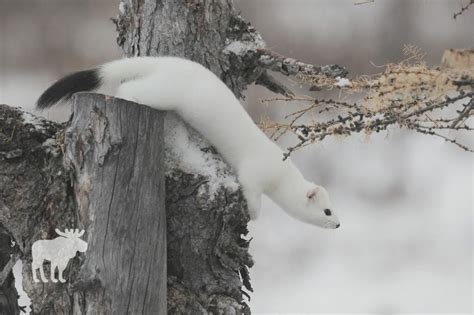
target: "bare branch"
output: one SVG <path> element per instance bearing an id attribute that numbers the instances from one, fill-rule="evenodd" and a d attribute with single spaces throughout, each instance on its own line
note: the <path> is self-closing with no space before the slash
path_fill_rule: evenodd
<path id="1" fill-rule="evenodd" d="M 371 3 L 375 2 L 375 0 L 354 0 L 354 5 L 362 5 L 364 4 Z"/>
<path id="2" fill-rule="evenodd" d="M 474 111 L 474 103 L 473 99 L 474 93 L 470 93 L 439 102 L 430 104 L 415 110 L 410 110 L 396 106 L 377 112 L 368 111 L 362 107 L 332 100 L 315 101 L 310 107 L 296 113 L 296 119 L 294 119 L 288 124 L 280 124 L 271 126 L 267 129 L 277 129 L 281 131 L 291 130 L 298 138 L 298 143 L 288 148 L 284 158 L 285 160 L 294 151 L 317 141 L 322 141 L 328 136 L 346 136 L 363 132 L 367 134 L 375 132 L 387 131 L 389 127 L 395 125 L 424 134 L 436 136 L 456 145 L 461 148 L 470 152 L 474 151 L 456 140 L 443 135 L 436 131 L 445 129 L 454 130 L 474 130 L 473 128 L 463 123 L 464 120 L 473 115 Z M 296 120 L 300 118 L 311 110 L 319 107 L 319 114 L 329 108 L 335 108 L 346 114 L 340 114 L 335 118 L 322 122 L 316 122 L 311 125 L 299 124 L 295 124 Z M 464 105 L 462 110 L 458 111 L 459 115 L 449 119 L 433 121 L 419 118 L 426 117 L 427 113 L 452 106 L 457 102 L 464 99 L 470 99 L 469 103 Z M 412 107 L 410 103 L 407 107 Z"/>
<path id="3" fill-rule="evenodd" d="M 267 69 L 289 76 L 295 76 L 299 74 L 310 75 L 324 75 L 330 77 L 330 78 L 343 77 L 347 76 L 348 72 L 346 68 L 338 65 L 333 65 L 317 66 L 299 61 L 295 59 L 284 56 L 270 50 L 261 48 L 256 50 L 260 55 L 259 64 Z"/>
<path id="4" fill-rule="evenodd" d="M 474 0 L 469 0 L 471 1 L 464 6 L 463 5 L 459 11 L 454 13 L 453 18 L 455 19 L 459 16 L 463 14 L 466 10 L 468 10 L 471 5 L 474 4 Z"/>
<path id="5" fill-rule="evenodd" d="M 237 70 L 240 75 L 236 76 L 239 80 L 230 82 L 237 87 L 232 90 L 240 97 L 240 86 L 246 86 L 250 83 L 254 82 L 264 86 L 273 92 L 285 95 L 289 95 L 289 89 L 283 86 L 283 84 L 278 82 L 267 73 L 268 70 L 281 73 L 287 76 L 312 75 L 326 76 L 330 78 L 345 77 L 348 73 L 345 68 L 337 65 L 333 65 L 317 66 L 305 63 L 292 58 L 287 57 L 267 49 L 261 36 L 251 24 L 247 22 L 240 16 L 236 16 L 231 19 L 227 33 L 226 44 L 222 51 L 223 55 L 229 60 L 228 67 Z M 242 79 L 246 84 L 241 84 Z"/>
<path id="6" fill-rule="evenodd" d="M 276 98 L 265 101 L 270 102 L 278 100 L 289 101 L 304 101 L 310 103 L 307 107 L 293 112 L 285 117 L 285 122 L 263 121 L 263 128 L 271 132 L 271 137 L 277 139 L 287 132 L 294 134 L 298 139 L 295 144 L 287 148 L 284 159 L 296 150 L 324 139 L 329 136 L 346 136 L 359 133 L 371 134 L 386 131 L 392 126 L 411 130 L 423 134 L 439 137 L 469 152 L 474 151 L 452 137 L 443 134 L 444 131 L 474 131 L 473 127 L 467 123 L 474 114 L 474 94 L 473 90 L 474 72 L 470 67 L 450 68 L 430 68 L 423 62 L 424 54 L 416 46 L 406 46 L 404 50 L 408 57 L 400 63 L 386 65 L 384 72 L 373 77 L 363 76 L 352 80 L 316 75 L 298 75 L 300 79 L 320 90 L 340 89 L 346 95 L 338 100 L 291 96 L 283 98 Z M 363 97 L 352 103 L 347 102 L 344 98 L 355 97 L 348 94 L 355 94 Z M 308 124 L 307 119 L 311 112 L 313 120 Z M 470 52 L 463 51 L 463 56 Z"/>
<path id="7" fill-rule="evenodd" d="M 459 112 L 458 111 L 459 115 L 456 119 L 453 120 L 451 126 L 450 124 L 450 128 L 454 129 L 458 127 L 459 127 L 460 123 L 462 123 L 468 119 L 472 114 L 472 112 L 474 108 L 474 99 L 471 98 L 468 104 L 465 105 L 463 110 Z"/>
<path id="8" fill-rule="evenodd" d="M 271 91 L 277 94 L 279 94 L 287 96 L 292 96 L 295 94 L 285 86 L 271 75 L 267 72 L 264 72 L 257 80 L 255 83 L 259 85 L 261 85 L 265 87 Z"/>

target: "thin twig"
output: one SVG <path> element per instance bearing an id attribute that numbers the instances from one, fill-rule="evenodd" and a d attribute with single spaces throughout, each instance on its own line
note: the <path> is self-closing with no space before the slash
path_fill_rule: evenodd
<path id="1" fill-rule="evenodd" d="M 471 5 L 474 4 L 474 0 L 470 0 L 470 2 L 466 4 L 467 5 L 461 7 L 460 11 L 454 13 L 453 18 L 455 19 L 459 16 L 463 14 L 466 10 L 468 10 Z"/>

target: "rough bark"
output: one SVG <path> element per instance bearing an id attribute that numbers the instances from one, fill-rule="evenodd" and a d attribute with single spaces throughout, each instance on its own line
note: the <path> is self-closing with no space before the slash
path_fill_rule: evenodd
<path id="1" fill-rule="evenodd" d="M 174 115 L 169 113 L 165 122 L 166 154 L 165 164 L 167 168 L 166 187 L 166 197 L 168 232 L 168 311 L 173 314 L 190 313 L 232 314 L 250 313 L 243 297 L 243 286 L 251 290 L 248 274 L 248 269 L 253 263 L 248 251 L 248 242 L 241 237 L 247 234 L 247 223 L 249 219 L 244 199 L 232 170 L 206 141 Z M 205 173 L 191 165 L 186 165 L 190 162 L 183 158 L 183 154 L 201 155 L 200 159 L 212 167 L 212 173 Z M 184 134 L 188 140 L 183 141 L 174 134 Z M 182 150 L 178 148 L 184 143 Z"/>
<path id="2" fill-rule="evenodd" d="M 33 116 L 17 108 L 12 108 L 5 105 L 0 105 L 0 224 L 4 229 L 2 234 L 9 237 L 9 243 L 16 245 L 8 250 L 0 250 L 1 261 L 8 261 L 1 273 L 8 273 L 11 277 L 11 269 L 16 259 L 21 258 L 23 262 L 24 287 L 32 300 L 37 314 L 51 314 L 54 309 L 51 303 L 54 299 L 67 301 L 69 297 L 65 286 L 47 284 L 40 290 L 33 290 L 31 278 L 31 246 L 34 241 L 44 238 L 50 239 L 55 236 L 54 227 L 61 229 L 77 225 L 77 216 L 68 173 L 63 166 L 62 154 L 58 142 L 62 126 Z M 68 272 L 77 265 L 79 258 L 75 258 Z M 10 257 L 13 248 L 16 254 Z"/>
<path id="3" fill-rule="evenodd" d="M 2 271 L 0 274 L 0 314 L 10 314 L 14 315 L 19 314 L 20 310 L 17 302 L 18 296 L 15 286 L 14 281 L 15 280 L 11 270 L 13 266 L 14 260 L 11 259 L 11 255 L 14 255 L 14 248 L 11 242 L 12 239 L 7 230 L 0 224 L 0 267 Z"/>

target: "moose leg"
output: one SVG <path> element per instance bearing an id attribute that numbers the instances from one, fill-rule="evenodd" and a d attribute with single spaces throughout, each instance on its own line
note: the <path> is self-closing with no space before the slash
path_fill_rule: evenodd
<path id="1" fill-rule="evenodd" d="M 51 262 L 51 267 L 50 271 L 51 275 L 50 273 L 51 280 L 53 283 L 57 283 L 58 281 L 55 277 L 55 272 L 57 265 L 57 263 L 52 261 Z"/>
<path id="2" fill-rule="evenodd" d="M 36 283 L 40 282 L 40 281 L 37 276 L 36 272 L 39 267 L 35 266 L 37 265 L 32 265 L 32 271 L 33 281 Z"/>
<path id="3" fill-rule="evenodd" d="M 62 261 L 58 262 L 58 277 L 60 282 L 65 283 L 66 281 L 63 276 L 63 273 L 67 266 L 68 262 L 68 260 L 64 261 Z"/>
<path id="4" fill-rule="evenodd" d="M 43 283 L 44 281 L 44 283 L 48 282 L 48 280 L 45 275 L 44 272 L 43 268 L 44 268 L 43 264 L 41 262 L 41 264 L 38 269 L 39 269 L 40 273 L 40 277 Z"/>

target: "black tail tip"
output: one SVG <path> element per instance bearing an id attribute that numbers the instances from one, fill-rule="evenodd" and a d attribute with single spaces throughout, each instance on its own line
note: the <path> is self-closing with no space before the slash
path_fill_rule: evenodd
<path id="1" fill-rule="evenodd" d="M 86 70 L 73 73 L 62 78 L 49 87 L 39 98 L 35 106 L 40 109 L 44 109 L 52 106 L 62 100 L 70 99 L 74 93 L 85 91 L 90 91 L 98 88 L 101 84 L 101 82 L 98 69 L 93 69 L 89 70 Z"/>

